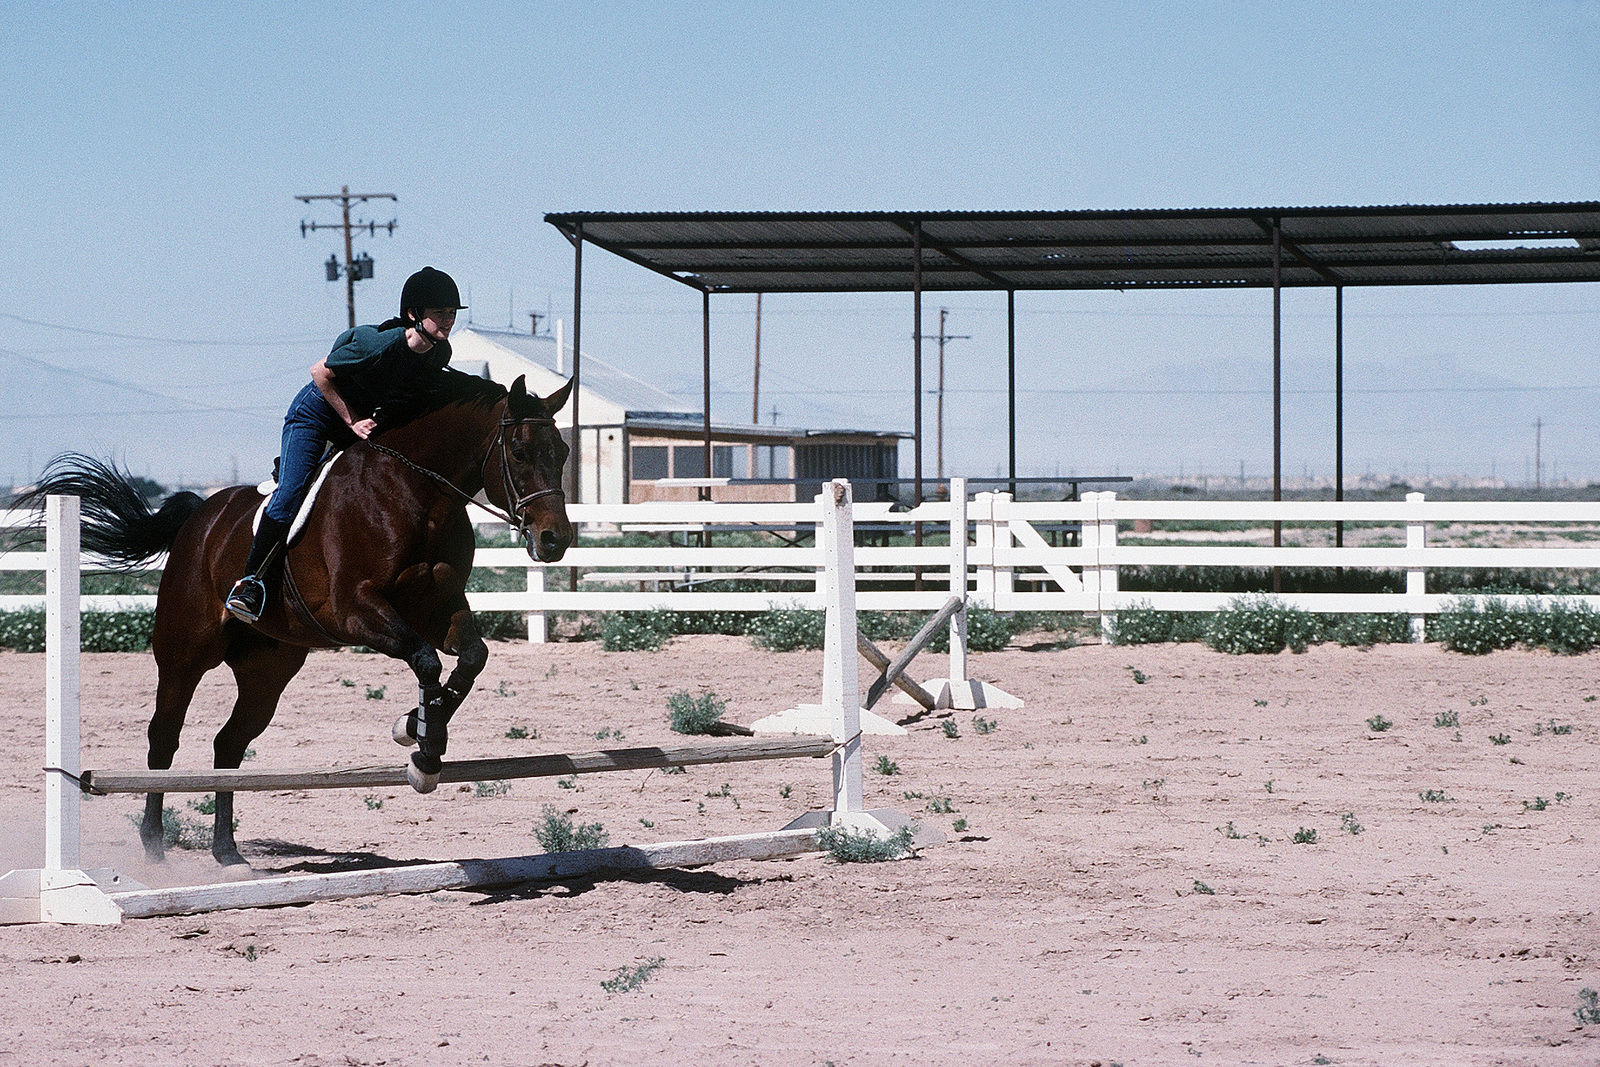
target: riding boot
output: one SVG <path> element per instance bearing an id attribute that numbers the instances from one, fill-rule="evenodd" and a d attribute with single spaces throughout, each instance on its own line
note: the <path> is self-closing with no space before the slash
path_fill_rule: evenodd
<path id="1" fill-rule="evenodd" d="M 262 576 L 284 544 L 289 524 L 262 514 L 246 563 L 245 574 L 235 585 L 227 598 L 226 607 L 230 613 L 248 623 L 257 622 L 265 608 L 266 591 Z"/>

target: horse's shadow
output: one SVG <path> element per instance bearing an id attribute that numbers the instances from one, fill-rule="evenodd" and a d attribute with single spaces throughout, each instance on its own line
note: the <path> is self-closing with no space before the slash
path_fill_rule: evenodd
<path id="1" fill-rule="evenodd" d="M 742 888 L 767 882 L 792 880 L 787 873 L 769 878 L 737 878 L 711 871 L 664 868 L 643 870 L 622 868 L 579 875 L 556 875 L 505 886 L 463 889 L 481 895 L 473 906 L 546 898 L 571 898 L 580 896 L 604 884 L 627 883 L 659 885 L 682 893 L 727 896 Z M 248 842 L 248 851 L 255 856 L 300 857 L 299 861 L 262 872 L 270 876 L 337 873 L 424 865 L 435 861 L 397 859 L 370 851 L 331 851 L 280 839 L 259 839 Z"/>

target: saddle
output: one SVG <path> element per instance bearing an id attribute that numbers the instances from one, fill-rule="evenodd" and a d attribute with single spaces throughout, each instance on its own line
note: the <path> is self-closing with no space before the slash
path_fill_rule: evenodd
<path id="1" fill-rule="evenodd" d="M 285 541 L 286 546 L 294 544 L 306 525 L 319 492 L 335 461 L 342 454 L 342 450 L 333 450 L 324 456 L 300 506 L 291 523 Z M 252 521 L 252 532 L 258 529 L 267 502 L 276 488 L 279 464 L 275 459 L 272 478 L 262 482 L 255 488 L 264 497 L 260 506 L 255 510 Z"/>

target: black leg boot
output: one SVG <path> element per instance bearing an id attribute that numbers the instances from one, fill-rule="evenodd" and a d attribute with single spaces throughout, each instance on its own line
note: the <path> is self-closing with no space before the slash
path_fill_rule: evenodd
<path id="1" fill-rule="evenodd" d="M 246 565 L 246 573 L 235 585 L 227 598 L 226 607 L 231 614 L 248 623 L 257 622 L 265 607 L 266 591 L 262 575 L 284 543 L 290 525 L 263 515 L 254 537 Z"/>

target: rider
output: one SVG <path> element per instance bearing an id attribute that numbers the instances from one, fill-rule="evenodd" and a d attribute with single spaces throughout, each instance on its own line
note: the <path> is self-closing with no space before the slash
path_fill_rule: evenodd
<path id="1" fill-rule="evenodd" d="M 461 305 L 458 287 L 449 275 L 428 266 L 413 274 L 403 285 L 399 317 L 375 326 L 360 326 L 340 334 L 330 354 L 311 368 L 312 382 L 303 388 L 290 405 L 283 428 L 277 486 L 262 515 L 241 577 L 225 601 L 228 611 L 245 622 L 256 623 L 265 608 L 266 589 L 261 578 L 281 548 L 328 443 L 343 447 L 371 436 L 377 428 L 376 413 L 391 398 L 402 394 L 417 376 L 444 369 L 450 361 L 449 334 Z"/>

